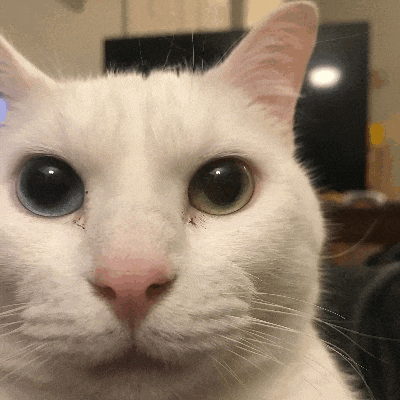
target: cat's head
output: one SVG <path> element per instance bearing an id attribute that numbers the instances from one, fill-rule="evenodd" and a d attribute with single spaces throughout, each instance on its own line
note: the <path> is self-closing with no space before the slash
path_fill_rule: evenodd
<path id="1" fill-rule="evenodd" d="M 317 21 L 315 8 L 309 3 L 293 3 L 277 10 L 252 30 L 225 61 L 205 74 L 155 72 L 145 79 L 137 74 L 112 75 L 89 80 L 55 81 L 41 73 L 1 38 L 0 42 L 0 88 L 11 106 L 0 134 L 0 369 L 8 382 L 32 380 L 43 385 L 40 390 L 73 391 L 106 399 L 166 399 L 185 390 L 195 391 L 199 381 L 212 382 L 216 374 L 268 364 L 271 369 L 298 346 L 299 334 L 281 333 L 284 328 L 299 330 L 310 321 L 317 288 L 317 262 L 323 239 L 323 226 L 316 198 L 306 175 L 294 158 L 292 120 L 305 69 L 313 46 Z M 282 307 L 293 307 L 305 313 L 303 317 Z"/>

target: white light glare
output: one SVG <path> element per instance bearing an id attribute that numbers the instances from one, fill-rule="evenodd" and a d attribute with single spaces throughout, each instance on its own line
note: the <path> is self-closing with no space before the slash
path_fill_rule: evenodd
<path id="1" fill-rule="evenodd" d="M 320 66 L 312 69 L 309 73 L 308 78 L 313 87 L 324 89 L 328 89 L 333 87 L 337 85 L 341 78 L 341 72 L 339 68 L 331 66 Z"/>

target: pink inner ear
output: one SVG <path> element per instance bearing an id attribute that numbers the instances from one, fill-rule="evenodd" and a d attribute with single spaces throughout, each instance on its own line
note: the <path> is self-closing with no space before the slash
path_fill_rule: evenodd
<path id="1" fill-rule="evenodd" d="M 308 3 L 291 3 L 277 10 L 267 19 L 254 28 L 226 60 L 209 75 L 215 75 L 240 88 L 249 95 L 254 102 L 266 106 L 275 115 L 284 119 L 293 119 L 294 109 L 301 87 L 305 70 L 314 45 L 317 26 L 317 13 L 315 7 Z"/>

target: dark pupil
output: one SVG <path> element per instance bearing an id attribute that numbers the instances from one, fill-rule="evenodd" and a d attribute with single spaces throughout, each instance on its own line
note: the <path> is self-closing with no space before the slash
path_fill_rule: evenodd
<path id="1" fill-rule="evenodd" d="M 216 166 L 210 166 L 205 172 L 201 178 L 202 182 L 201 186 L 205 195 L 207 196 L 210 201 L 216 205 L 221 206 L 227 205 L 233 203 L 238 198 L 242 191 L 243 179 L 243 172 L 237 163 L 231 162 L 226 162 L 222 165 Z"/>
<path id="2" fill-rule="evenodd" d="M 62 202 L 68 197 L 71 186 L 71 183 L 68 175 L 68 171 L 63 170 L 57 166 L 47 163 L 46 164 L 33 167 L 26 181 L 26 195 L 35 202 L 36 205 L 44 207 L 50 207 Z"/>

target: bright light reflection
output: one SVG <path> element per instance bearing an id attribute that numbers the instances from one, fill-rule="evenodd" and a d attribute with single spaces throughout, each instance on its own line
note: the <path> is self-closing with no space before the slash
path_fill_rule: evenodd
<path id="1" fill-rule="evenodd" d="M 55 172 L 55 168 L 51 167 L 46 167 L 43 172 L 46 174 L 52 175 L 55 174 L 56 170 Z"/>
<path id="2" fill-rule="evenodd" d="M 340 69 L 336 67 L 330 66 L 319 66 L 321 67 L 316 67 L 312 69 L 309 73 L 308 78 L 313 87 L 319 88 L 326 89 L 332 88 L 338 84 L 341 78 L 342 74 Z"/>

